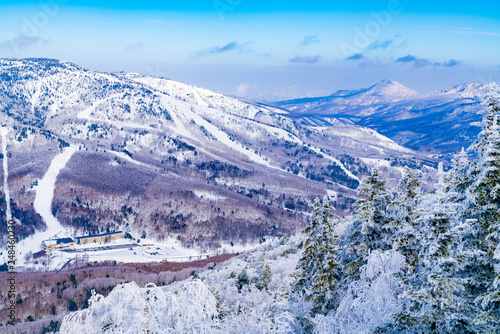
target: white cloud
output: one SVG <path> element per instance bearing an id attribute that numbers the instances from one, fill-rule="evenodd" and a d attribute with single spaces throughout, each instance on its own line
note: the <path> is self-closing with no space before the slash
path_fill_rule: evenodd
<path id="1" fill-rule="evenodd" d="M 140 42 L 138 43 L 133 43 L 128 45 L 125 49 L 126 52 L 130 52 L 142 50 L 144 47 L 144 42 Z"/>
<path id="2" fill-rule="evenodd" d="M 250 87 L 250 85 L 246 83 L 240 83 L 237 89 L 236 94 L 240 96 L 246 96 L 247 93 Z"/>

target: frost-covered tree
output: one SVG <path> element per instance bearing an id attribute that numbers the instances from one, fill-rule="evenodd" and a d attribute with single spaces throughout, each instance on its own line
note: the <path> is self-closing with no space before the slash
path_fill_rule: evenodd
<path id="1" fill-rule="evenodd" d="M 395 317 L 397 330 L 405 330 L 410 333 L 471 333 L 471 326 L 470 312 L 463 297 L 466 280 L 459 274 L 465 263 L 464 258 L 458 249 L 460 238 L 460 232 L 463 227 L 456 221 L 457 213 L 457 204 L 450 201 L 452 194 L 446 191 L 443 168 L 441 162 L 438 173 L 439 180 L 435 187 L 434 191 L 423 195 L 417 210 L 419 216 L 417 224 L 422 232 L 418 261 L 414 270 L 399 275 L 403 284 L 404 292 L 401 297 L 408 299 L 407 308 Z"/>
<path id="2" fill-rule="evenodd" d="M 65 317 L 61 326 L 60 332 L 64 334 L 108 333 L 115 334 L 158 333 L 214 333 L 219 326 L 216 299 L 203 282 L 197 280 L 187 283 L 175 294 L 167 292 L 151 283 L 143 289 L 132 283 L 116 286 L 106 299 L 101 295 L 94 294 L 90 300 L 88 309 L 72 313 Z"/>
<path id="3" fill-rule="evenodd" d="M 470 207 L 469 217 L 475 221 L 473 232 L 467 237 L 465 248 L 475 255 L 468 266 L 467 271 L 471 277 L 468 287 L 469 296 L 476 297 L 476 302 L 480 302 L 483 309 L 477 319 L 477 323 L 481 324 L 493 332 L 500 326 L 500 295 L 499 291 L 500 239 L 500 111 L 500 99 L 497 86 L 492 86 L 490 95 L 485 103 L 481 125 L 482 129 L 476 142 L 472 145 L 471 149 L 478 157 L 472 176 L 471 184 L 468 190 Z"/>
<path id="4" fill-rule="evenodd" d="M 417 177 L 415 171 L 405 166 L 402 172 L 402 176 L 396 188 L 396 195 L 389 207 L 392 220 L 391 224 L 394 226 L 394 235 L 393 248 L 395 249 L 405 257 L 406 261 L 409 266 L 414 266 L 418 258 L 418 254 L 420 247 L 420 242 L 419 237 L 420 233 L 419 229 L 415 226 L 418 216 L 416 208 L 418 203 L 421 182 Z"/>
<path id="5" fill-rule="evenodd" d="M 468 198 L 468 189 L 472 182 L 472 178 L 471 173 L 474 168 L 474 163 L 469 160 L 466 150 L 462 148 L 461 152 L 455 155 L 452 161 L 452 165 L 447 182 L 449 186 L 449 191 L 454 194 L 453 202 L 462 204 L 461 209 L 460 215 L 465 218 L 469 203 L 467 202 Z"/>
<path id="6" fill-rule="evenodd" d="M 416 213 L 415 208 L 417 204 L 418 195 L 420 194 L 421 181 L 417 178 L 416 172 L 408 167 L 404 167 L 401 178 L 396 188 L 396 196 L 389 206 L 393 221 L 392 222 L 393 225 L 400 226 L 410 223 L 416 218 Z"/>
<path id="7" fill-rule="evenodd" d="M 324 314 L 337 307 L 340 300 L 337 291 L 338 284 L 341 277 L 341 266 L 337 259 L 337 238 L 335 234 L 330 205 L 325 196 L 323 203 L 317 198 L 314 203 L 313 210 L 311 214 L 311 225 L 307 227 L 304 231 L 306 238 L 303 244 L 303 254 L 297 265 L 297 278 L 292 290 L 303 299 L 312 303 L 312 313 L 315 314 L 319 313 Z"/>
<path id="8" fill-rule="evenodd" d="M 343 285 L 345 289 L 350 283 L 359 279 L 361 266 L 365 265 L 371 251 L 378 250 L 388 250 L 392 248 L 392 242 L 393 228 L 390 222 L 390 216 L 388 209 L 391 199 L 389 194 L 386 189 L 386 181 L 381 179 L 378 169 L 373 169 L 372 175 L 363 181 L 358 188 L 358 193 L 362 198 L 355 203 L 355 215 L 353 223 L 348 227 L 342 243 L 343 249 L 341 258 L 341 262 L 344 266 Z"/>
<path id="9" fill-rule="evenodd" d="M 266 289 L 267 289 L 272 277 L 271 269 L 267 263 L 266 259 L 266 255 L 265 252 L 262 252 L 259 258 L 258 264 L 256 269 L 257 273 L 257 277 L 255 277 L 252 281 L 259 290 Z"/>
<path id="10" fill-rule="evenodd" d="M 314 333 L 323 334 L 331 333 L 354 334 L 360 334 L 369 333 L 375 328 L 383 324 L 392 314 L 402 310 L 402 301 L 398 296 L 400 289 L 394 274 L 400 270 L 405 265 L 405 258 L 398 252 L 393 250 L 385 251 L 376 250 L 371 252 L 366 265 L 362 266 L 360 272 L 360 280 L 351 283 L 337 310 L 325 317 L 317 316 L 314 320 L 317 324 Z"/>
<path id="11" fill-rule="evenodd" d="M 242 293 L 241 292 L 242 288 L 249 285 L 250 281 L 249 277 L 245 268 L 244 268 L 240 274 L 239 273 L 238 278 L 236 282 L 236 286 L 238 287 L 238 292 Z"/>

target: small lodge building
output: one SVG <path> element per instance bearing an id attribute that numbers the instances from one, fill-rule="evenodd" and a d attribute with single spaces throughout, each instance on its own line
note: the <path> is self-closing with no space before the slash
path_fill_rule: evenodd
<path id="1" fill-rule="evenodd" d="M 71 247 L 75 246 L 75 240 L 72 238 L 66 238 L 46 240 L 42 242 L 42 246 L 43 248 L 52 250 L 55 249 Z"/>
<path id="2" fill-rule="evenodd" d="M 118 232 L 113 232 L 95 235 L 90 235 L 86 236 L 76 237 L 76 242 L 78 245 L 96 243 L 106 243 L 115 240 L 124 238 L 124 235 L 122 231 L 116 231 Z"/>

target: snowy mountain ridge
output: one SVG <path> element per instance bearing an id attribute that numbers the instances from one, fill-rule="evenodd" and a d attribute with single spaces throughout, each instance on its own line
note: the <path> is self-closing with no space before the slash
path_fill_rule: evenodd
<path id="1" fill-rule="evenodd" d="M 372 96 L 378 96 L 386 98 L 391 98 L 394 100 L 404 99 L 408 97 L 414 97 L 419 95 L 416 91 L 412 90 L 397 82 L 385 79 L 381 81 L 370 87 L 358 90 L 340 90 L 330 95 L 332 97 L 350 97 L 361 94 Z"/>
<path id="2" fill-rule="evenodd" d="M 457 152 L 463 147 L 468 147 L 480 129 L 470 125 L 480 119 L 481 102 L 484 98 L 488 85 L 474 83 L 457 85 L 445 90 L 424 94 L 420 94 L 398 83 L 386 79 L 368 88 L 351 91 L 339 91 L 329 96 L 285 101 L 278 102 L 270 105 L 281 109 L 281 113 L 304 124 L 331 126 L 333 119 L 341 119 L 345 122 L 371 128 L 395 141 L 399 144 L 418 151 L 441 154 L 449 157 L 450 153 Z"/>

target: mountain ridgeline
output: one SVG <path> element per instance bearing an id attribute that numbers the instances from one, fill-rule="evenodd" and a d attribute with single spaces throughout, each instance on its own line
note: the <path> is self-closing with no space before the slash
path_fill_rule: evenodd
<path id="1" fill-rule="evenodd" d="M 333 126 L 339 121 L 346 123 L 359 125 L 373 129 L 401 145 L 418 151 L 444 155 L 449 158 L 452 153 L 470 145 L 479 132 L 479 127 L 470 124 L 479 121 L 482 117 L 477 113 L 482 109 L 481 104 L 488 85 L 480 84 L 466 84 L 453 87 L 449 89 L 427 94 L 420 94 L 396 82 L 384 80 L 368 88 L 350 91 L 342 90 L 325 97 L 315 97 L 283 101 L 270 104 L 281 109 L 282 114 L 308 125 Z"/>

